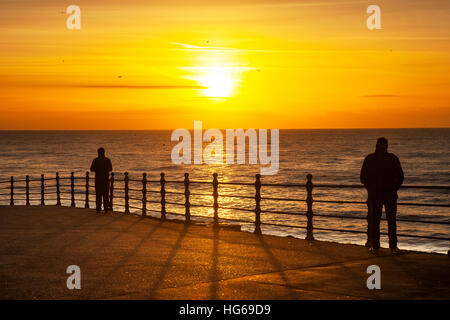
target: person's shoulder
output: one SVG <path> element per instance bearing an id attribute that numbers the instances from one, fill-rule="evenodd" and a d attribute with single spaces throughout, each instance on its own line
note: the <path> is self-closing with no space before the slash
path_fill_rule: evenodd
<path id="1" fill-rule="evenodd" d="M 376 154 L 374 153 L 370 153 L 372 154 L 368 154 L 365 158 L 367 160 L 369 160 L 375 157 Z"/>
<path id="2" fill-rule="evenodd" d="M 111 161 L 108 157 L 105 157 L 106 161 L 112 162 Z"/>
<path id="3" fill-rule="evenodd" d="M 387 153 L 390 158 L 394 160 L 399 160 L 399 159 L 395 154 L 391 153 Z"/>

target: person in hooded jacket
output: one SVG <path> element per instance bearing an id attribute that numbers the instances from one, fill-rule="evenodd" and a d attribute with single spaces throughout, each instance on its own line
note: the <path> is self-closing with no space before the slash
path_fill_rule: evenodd
<path id="1" fill-rule="evenodd" d="M 375 152 L 367 156 L 364 161 L 360 173 L 360 180 L 367 190 L 368 194 L 367 204 L 368 208 L 367 223 L 368 221 L 367 234 L 367 241 L 366 245 L 370 247 L 370 252 L 377 253 L 380 246 L 380 224 L 383 206 L 385 207 L 386 216 L 388 223 L 389 248 L 393 254 L 400 253 L 397 244 L 397 229 L 396 224 L 397 202 L 398 196 L 397 192 L 404 180 L 404 174 L 399 160 L 397 156 L 388 152 L 388 140 L 382 137 L 377 140 Z"/>

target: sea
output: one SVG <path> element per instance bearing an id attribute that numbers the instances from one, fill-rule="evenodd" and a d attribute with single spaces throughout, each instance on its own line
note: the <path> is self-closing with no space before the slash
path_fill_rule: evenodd
<path id="1" fill-rule="evenodd" d="M 191 218 L 200 222 L 210 223 L 213 215 L 212 179 L 215 172 L 219 175 L 219 218 L 242 220 L 238 222 L 223 220 L 227 224 L 240 224 L 243 231 L 252 232 L 254 227 L 255 189 L 255 175 L 260 173 L 260 164 L 186 164 L 178 165 L 172 162 L 171 153 L 177 142 L 171 141 L 172 130 L 162 131 L 0 131 L 0 205 L 9 205 L 9 180 L 13 175 L 16 189 L 15 204 L 24 204 L 24 179 L 27 174 L 31 180 L 31 204 L 40 205 L 40 176 L 44 173 L 45 183 L 46 205 L 56 204 L 55 173 L 60 173 L 63 205 L 70 205 L 70 172 L 75 173 L 76 205 L 84 208 L 85 176 L 99 147 L 105 147 L 107 157 L 111 159 L 115 176 L 114 202 L 115 210 L 123 211 L 124 200 L 123 183 L 124 172 L 128 172 L 130 180 L 130 211 L 136 214 L 142 214 L 142 174 L 146 172 L 148 181 L 148 215 L 160 217 L 160 173 L 165 173 L 168 218 L 183 219 L 184 207 L 184 173 L 189 173 L 189 180 L 208 183 L 190 183 Z M 313 184 L 360 185 L 359 176 L 361 166 L 365 156 L 374 151 L 377 138 L 383 136 L 389 140 L 389 151 L 398 156 L 405 174 L 404 185 L 450 186 L 450 128 L 433 129 L 355 129 L 279 130 L 279 169 L 277 174 L 262 177 L 261 202 L 262 233 L 280 236 L 305 238 L 306 213 L 305 192 L 306 174 L 312 174 Z M 398 202 L 409 204 L 398 206 L 397 218 L 405 220 L 422 220 L 445 223 L 438 224 L 398 221 L 398 234 L 403 235 L 440 237 L 448 240 L 450 234 L 450 207 L 430 207 L 411 205 L 409 203 L 450 205 L 449 189 L 400 189 Z M 363 203 L 341 203 L 313 202 L 314 220 L 314 237 L 318 240 L 364 245 L 366 234 L 319 229 L 340 229 L 352 231 L 366 231 L 367 206 Z M 358 202 L 366 202 L 365 188 L 336 188 L 314 187 L 313 192 L 314 200 L 328 200 Z M 413 250 L 446 254 L 449 248 L 450 241 L 399 236 L 399 249 Z M 93 180 L 91 174 L 90 187 L 90 206 L 95 207 L 94 199 Z M 264 184 L 293 184 L 297 186 L 264 187 Z M 387 222 L 383 219 L 381 229 L 382 233 L 387 233 Z M 388 247 L 387 236 L 382 234 L 382 247 Z M 224 184 L 220 182 L 240 182 L 246 185 Z"/>

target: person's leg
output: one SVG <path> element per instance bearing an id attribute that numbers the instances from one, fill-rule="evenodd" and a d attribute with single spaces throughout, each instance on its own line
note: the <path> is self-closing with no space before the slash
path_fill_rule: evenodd
<path id="1" fill-rule="evenodd" d="M 103 202 L 105 213 L 108 213 L 109 207 L 109 187 L 107 182 L 105 185 L 105 186 L 103 194 Z"/>
<path id="2" fill-rule="evenodd" d="M 386 217 L 388 222 L 388 227 L 389 245 L 390 249 L 394 249 L 397 248 L 397 228 L 396 224 L 397 202 L 397 196 L 393 195 L 387 198 L 385 202 L 386 213 Z"/>
<path id="3" fill-rule="evenodd" d="M 366 203 L 368 208 L 367 215 L 367 219 L 366 217 L 367 223 L 367 240 L 365 245 L 366 247 L 370 247 L 372 246 L 372 242 L 371 235 L 373 231 L 372 230 L 372 211 L 373 204 L 369 195 Z"/>
<path id="4" fill-rule="evenodd" d="M 383 204 L 381 200 L 376 198 L 377 199 L 373 199 L 372 203 L 371 222 L 371 237 L 372 245 L 371 247 L 376 250 L 380 248 L 380 223 L 382 212 L 382 204 Z"/>
<path id="5" fill-rule="evenodd" d="M 97 213 L 99 213 L 101 212 L 102 192 L 101 188 L 96 182 L 95 186 L 96 196 L 96 209 Z"/>

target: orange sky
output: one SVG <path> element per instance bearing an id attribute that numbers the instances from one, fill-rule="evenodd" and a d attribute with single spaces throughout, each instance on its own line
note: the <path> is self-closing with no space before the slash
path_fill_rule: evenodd
<path id="1" fill-rule="evenodd" d="M 203 127 L 232 128 L 351 128 L 394 127 L 450 127 L 450 2 L 446 0 L 400 0 L 396 1 L 322 0 L 281 1 L 229 0 L 225 1 L 75 0 L 70 2 L 51 0 L 29 1 L 0 1 L 0 129 L 155 129 L 192 128 L 194 120 L 203 120 Z M 81 30 L 67 30 L 65 9 L 71 3 L 81 7 Z M 366 25 L 366 7 L 374 3 L 381 7 L 381 30 L 367 30 Z"/>

